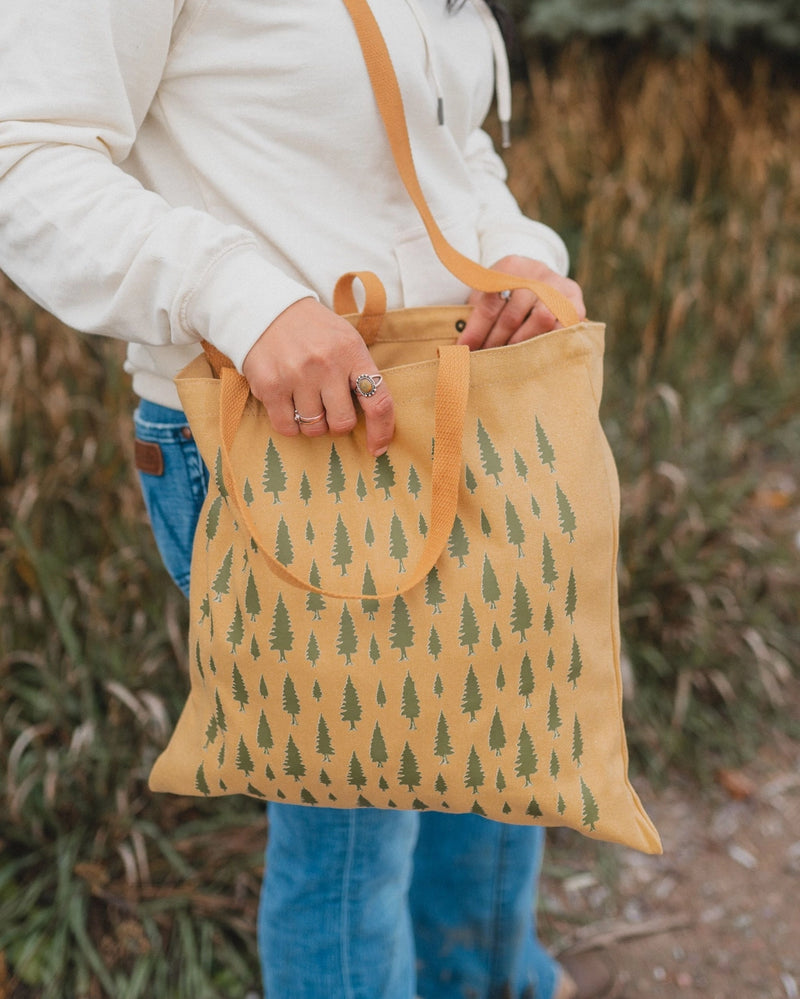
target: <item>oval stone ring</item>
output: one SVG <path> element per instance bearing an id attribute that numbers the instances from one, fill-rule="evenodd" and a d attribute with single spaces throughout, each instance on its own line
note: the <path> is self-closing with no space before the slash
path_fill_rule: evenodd
<path id="1" fill-rule="evenodd" d="M 355 382 L 354 391 L 365 398 L 369 398 L 375 394 L 384 378 L 379 374 L 372 374 L 363 373 L 356 377 Z"/>

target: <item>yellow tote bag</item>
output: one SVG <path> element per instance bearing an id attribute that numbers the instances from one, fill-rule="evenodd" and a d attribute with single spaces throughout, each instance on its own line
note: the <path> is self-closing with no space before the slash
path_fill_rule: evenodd
<path id="1" fill-rule="evenodd" d="M 362 316 L 352 315 L 396 403 L 396 434 L 387 454 L 375 460 L 366 448 L 362 423 L 347 438 L 285 438 L 276 433 L 243 378 L 211 347 L 177 377 L 178 391 L 212 480 L 193 544 L 190 605 L 191 691 L 175 731 L 150 776 L 152 790 L 201 795 L 243 794 L 310 806 L 394 808 L 476 813 L 504 822 L 568 826 L 587 835 L 656 853 L 661 842 L 630 783 L 622 714 L 616 569 L 619 505 L 616 468 L 597 416 L 602 386 L 603 326 L 577 320 L 571 305 L 545 285 L 533 287 L 566 327 L 527 342 L 473 353 L 454 345 L 469 308 L 435 307 L 384 313 L 381 285 L 373 275 L 360 275 L 367 290 Z M 531 284 L 478 267 L 444 243 L 392 134 L 396 121 L 387 124 L 399 165 L 442 259 L 463 281 L 487 291 Z M 337 310 L 353 311 L 352 274 L 336 287 Z M 363 36 L 361 0 L 348 0 Z"/>

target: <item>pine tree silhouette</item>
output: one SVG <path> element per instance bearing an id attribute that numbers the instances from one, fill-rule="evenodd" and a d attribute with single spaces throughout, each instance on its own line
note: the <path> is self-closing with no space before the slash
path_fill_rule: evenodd
<path id="1" fill-rule="evenodd" d="M 459 644 L 463 647 L 467 647 L 469 656 L 474 655 L 474 646 L 479 643 L 480 631 L 476 615 L 465 593 L 462 605 L 459 635 Z"/>
<path id="2" fill-rule="evenodd" d="M 385 706 L 387 701 L 386 694 L 381 681 L 379 681 L 378 687 L 376 693 L 376 702 L 380 708 Z"/>
<path id="3" fill-rule="evenodd" d="M 250 571 L 246 588 L 245 597 L 245 609 L 252 623 L 256 620 L 262 609 L 259 596 L 258 591 L 252 571 Z"/>
<path id="4" fill-rule="evenodd" d="M 465 787 L 472 788 L 473 794 L 477 794 L 478 790 L 485 782 L 485 776 L 482 768 L 480 759 L 473 744 L 470 751 L 464 778 Z"/>
<path id="5" fill-rule="evenodd" d="M 316 743 L 315 747 L 318 754 L 322 756 L 325 762 L 329 762 L 330 759 L 335 753 L 327 724 L 321 714 L 318 719 Z"/>
<path id="6" fill-rule="evenodd" d="M 262 710 L 260 714 L 257 732 L 257 744 L 262 751 L 267 755 L 272 748 L 274 744 L 271 730 L 265 712 Z"/>
<path id="7" fill-rule="evenodd" d="M 227 723 L 218 690 L 215 692 L 216 714 L 216 719 L 219 730 L 223 733 L 227 731 Z"/>
<path id="8" fill-rule="evenodd" d="M 456 514 L 448 541 L 448 552 L 451 558 L 458 559 L 459 568 L 465 566 L 465 559 L 469 552 L 469 540 L 466 534 L 461 518 Z"/>
<path id="9" fill-rule="evenodd" d="M 535 429 L 540 460 L 543 465 L 549 466 L 551 472 L 554 471 L 555 454 L 547 436 L 537 417 L 535 419 Z"/>
<path id="10" fill-rule="evenodd" d="M 434 754 L 440 758 L 442 764 L 448 764 L 448 758 L 453 752 L 453 748 L 450 737 L 448 726 L 444 714 L 440 712 L 437 724 L 437 731 L 434 746 Z"/>
<path id="11" fill-rule="evenodd" d="M 567 591 L 565 601 L 565 615 L 573 622 L 575 612 L 577 605 L 577 587 L 573 568 L 571 568 L 567 587 Z"/>
<path id="12" fill-rule="evenodd" d="M 206 521 L 206 527 L 207 549 L 209 542 L 215 538 L 218 530 L 222 500 L 222 496 L 217 496 L 210 505 Z"/>
<path id="13" fill-rule="evenodd" d="M 477 481 L 469 465 L 465 465 L 465 485 L 468 491 L 472 494 L 474 493 L 477 487 Z"/>
<path id="14" fill-rule="evenodd" d="M 521 663 L 518 690 L 518 694 L 525 699 L 525 708 L 530 707 L 530 694 L 534 692 L 535 682 L 530 655 L 526 652 Z"/>
<path id="15" fill-rule="evenodd" d="M 567 676 L 567 681 L 571 683 L 574 690 L 577 686 L 577 681 L 581 674 L 583 667 L 580 650 L 579 646 L 575 637 L 573 636 L 570 664 Z"/>
<path id="16" fill-rule="evenodd" d="M 573 727 L 573 738 L 572 759 L 579 768 L 582 762 L 583 746 L 583 740 L 581 727 L 577 715 L 575 713 Z"/>
<path id="17" fill-rule="evenodd" d="M 359 472 L 356 483 L 356 494 L 360 502 L 366 498 L 367 492 L 367 487 L 365 481 L 361 472 Z"/>
<path id="18" fill-rule="evenodd" d="M 437 567 L 434 565 L 429 572 L 426 578 L 425 587 L 425 603 L 433 607 L 433 614 L 441 613 L 441 605 L 446 599 L 443 593 L 440 581 Z"/>
<path id="19" fill-rule="evenodd" d="M 376 489 L 383 489 L 385 494 L 385 500 L 390 500 L 390 491 L 396 482 L 394 469 L 387 452 L 376 458 L 374 466 L 373 477 L 374 485 Z"/>
<path id="20" fill-rule="evenodd" d="M 308 805 L 315 805 L 318 803 L 317 800 L 309 790 L 303 787 L 300 794 L 301 802 Z"/>
<path id="21" fill-rule="evenodd" d="M 502 636 L 496 622 L 493 623 L 491 638 L 491 644 L 494 651 L 497 652 L 502 644 Z"/>
<path id="22" fill-rule="evenodd" d="M 544 631 L 549 635 L 552 631 L 554 626 L 554 617 L 550 603 L 548 601 L 545 611 L 543 622 Z"/>
<path id="23" fill-rule="evenodd" d="M 215 594 L 215 600 L 220 601 L 223 595 L 229 594 L 230 581 L 233 561 L 233 546 L 231 546 L 226 553 L 218 571 L 212 584 L 212 589 Z"/>
<path id="24" fill-rule="evenodd" d="M 506 737 L 499 712 L 496 706 L 489 733 L 489 747 L 494 751 L 497 756 L 500 756 L 502 751 L 506 744 Z"/>
<path id="25" fill-rule="evenodd" d="M 534 795 L 531 800 L 526 810 L 526 815 L 535 818 L 542 817 L 543 813 Z"/>
<path id="26" fill-rule="evenodd" d="M 348 783 L 356 788 L 360 792 L 367 782 L 360 762 L 355 752 L 353 752 L 350 760 L 347 779 Z"/>
<path id="27" fill-rule="evenodd" d="M 531 510 L 534 517 L 538 519 L 542 518 L 541 517 L 541 510 L 538 502 L 533 494 L 531 494 L 530 499 Z"/>
<path id="28" fill-rule="evenodd" d="M 409 469 L 407 483 L 407 487 L 409 494 L 413 495 L 415 500 L 418 498 L 422 485 L 418 474 L 412 463 Z"/>
<path id="29" fill-rule="evenodd" d="M 365 543 L 370 547 L 372 547 L 375 541 L 375 534 L 370 519 L 368 517 L 365 525 L 364 537 Z"/>
<path id="30" fill-rule="evenodd" d="M 482 508 L 480 518 L 481 530 L 484 536 L 487 537 L 491 536 L 492 530 L 490 522 L 484 510 Z"/>
<path id="31" fill-rule="evenodd" d="M 517 777 L 524 778 L 526 787 L 530 785 L 530 778 L 538 770 L 538 760 L 532 739 L 525 724 L 523 723 L 517 745 L 517 755 L 515 763 L 515 773 Z"/>
<path id="32" fill-rule="evenodd" d="M 429 635 L 427 650 L 430 656 L 436 661 L 438 658 L 442 650 L 442 644 L 435 626 L 432 626 Z"/>
<path id="33" fill-rule="evenodd" d="M 320 702 L 322 695 L 322 690 L 318 680 L 315 680 L 312 689 L 312 696 L 316 701 Z"/>
<path id="34" fill-rule="evenodd" d="M 352 682 L 351 678 L 348 674 L 344 690 L 340 716 L 342 720 L 350 723 L 350 729 L 355 730 L 357 722 L 361 721 L 362 710 L 356 689 Z"/>
<path id="35" fill-rule="evenodd" d="M 345 665 L 352 665 L 352 655 L 357 652 L 358 642 L 355 626 L 352 616 L 349 611 L 346 603 L 343 603 L 342 612 L 340 618 L 339 631 L 337 641 L 337 653 L 345 657 Z"/>
<path id="36" fill-rule="evenodd" d="M 316 535 L 311 520 L 309 519 L 306 524 L 305 535 L 306 540 L 309 546 L 313 545 Z"/>
<path id="37" fill-rule="evenodd" d="M 504 689 L 506 682 L 504 673 L 502 665 L 500 665 L 497 672 L 496 679 L 496 686 L 499 691 L 501 691 Z"/>
<path id="38" fill-rule="evenodd" d="M 556 493 L 559 516 L 559 522 L 561 530 L 563 534 L 569 534 L 571 544 L 574 540 L 574 532 L 576 529 L 576 521 L 574 512 L 567 497 L 557 482 L 556 484 Z"/>
<path id="39" fill-rule="evenodd" d="M 303 471 L 299 489 L 299 495 L 305 506 L 308 506 L 312 493 L 310 482 L 305 471 Z"/>
<path id="40" fill-rule="evenodd" d="M 255 634 L 253 634 L 251 638 L 250 647 L 250 654 L 252 659 L 256 661 L 260 658 L 261 654 L 260 648 L 257 641 Z"/>
<path id="41" fill-rule="evenodd" d="M 528 467 L 522 456 L 518 450 L 514 449 L 514 460 L 516 473 L 523 481 L 527 481 Z"/>
<path id="42" fill-rule="evenodd" d="M 289 531 L 288 525 L 283 517 L 281 516 L 277 529 L 274 555 L 277 561 L 286 567 L 294 561 L 294 551 Z"/>
<path id="43" fill-rule="evenodd" d="M 281 594 L 279 592 L 273 615 L 273 624 L 270 633 L 270 649 L 279 652 L 279 662 L 286 662 L 285 654 L 293 648 L 294 637 L 288 612 Z"/>
<path id="44" fill-rule="evenodd" d="M 369 594 L 377 594 L 376 586 L 368 563 L 366 563 L 362 585 L 362 593 Z M 370 599 L 362 599 L 361 604 L 362 611 L 368 615 L 369 620 L 374 620 L 376 612 L 379 610 L 380 605 L 378 600 Z"/>
<path id="45" fill-rule="evenodd" d="M 340 515 L 338 515 L 334 531 L 334 542 L 332 552 L 332 564 L 341 568 L 341 575 L 346 575 L 347 571 L 347 566 L 353 562 L 353 551 L 348 531 Z"/>
<path id="46" fill-rule="evenodd" d="M 599 812 L 597 804 L 591 791 L 581 776 L 580 781 L 583 807 L 582 824 L 590 827 L 590 831 L 595 831 L 595 826 L 599 818 Z"/>
<path id="47" fill-rule="evenodd" d="M 476 712 L 482 708 L 482 695 L 480 691 L 479 682 L 471 664 L 466 678 L 461 707 L 464 714 L 470 713 L 470 722 L 476 721 Z"/>
<path id="48" fill-rule="evenodd" d="M 559 577 L 555 564 L 550 543 L 546 534 L 543 535 L 542 558 L 542 582 L 549 587 L 550 592 L 554 590 L 554 583 Z"/>
<path id="49" fill-rule="evenodd" d="M 237 597 L 235 603 L 234 616 L 227 633 L 226 638 L 231 647 L 231 652 L 235 653 L 238 646 L 242 643 L 244 636 L 244 623 L 241 608 Z"/>
<path id="50" fill-rule="evenodd" d="M 205 731 L 206 741 L 204 748 L 206 748 L 216 740 L 218 733 L 218 729 L 216 716 L 212 715 Z"/>
<path id="51" fill-rule="evenodd" d="M 237 664 L 234 661 L 232 676 L 232 689 L 233 697 L 240 706 L 240 711 L 244 711 L 246 706 L 249 701 L 249 695 L 245 685 L 244 680 Z"/>
<path id="52" fill-rule="evenodd" d="M 499 584 L 488 554 L 484 553 L 484 558 L 482 572 L 482 596 L 485 603 L 489 605 L 492 609 L 496 609 L 496 601 L 500 599 L 501 595 Z"/>
<path id="53" fill-rule="evenodd" d="M 410 720 L 409 729 L 416 729 L 415 719 L 420 715 L 420 703 L 417 694 L 414 682 L 409 672 L 407 672 L 402 691 L 401 708 L 401 715 Z"/>
<path id="54" fill-rule="evenodd" d="M 313 614 L 313 620 L 321 620 L 321 611 L 325 609 L 326 603 L 323 595 L 311 590 L 307 593 L 306 600 L 306 609 Z M 312 559 L 309 575 L 309 581 L 313 587 L 321 587 L 321 576 L 316 561 Z"/>
<path id="55" fill-rule="evenodd" d="M 296 782 L 306 774 L 306 768 L 302 760 L 301 754 L 292 737 L 293 736 L 289 736 L 285 756 L 283 770 L 286 775 L 293 777 Z"/>
<path id="56" fill-rule="evenodd" d="M 315 667 L 321 653 L 317 639 L 314 631 L 310 631 L 309 637 L 305 653 L 307 661 L 311 663 L 312 667 Z"/>
<path id="57" fill-rule="evenodd" d="M 369 656 L 372 663 L 376 665 L 380 658 L 380 649 L 374 633 L 371 637 L 369 645 Z"/>
<path id="58" fill-rule="evenodd" d="M 287 673 L 284 680 L 282 696 L 282 702 L 283 710 L 292 717 L 292 726 L 297 723 L 296 717 L 300 710 L 300 703 L 295 686 L 289 674 Z"/>
<path id="59" fill-rule="evenodd" d="M 500 457 L 493 444 L 489 435 L 479 418 L 477 424 L 477 436 L 480 452 L 480 458 L 485 476 L 494 476 L 496 485 L 500 483 L 500 473 L 503 468 Z"/>
<path id="60" fill-rule="evenodd" d="M 195 786 L 198 791 L 206 797 L 211 793 L 205 777 L 203 762 L 201 763 L 197 770 L 195 778 Z"/>
<path id="61" fill-rule="evenodd" d="M 552 648 L 550 648 L 546 659 L 546 668 L 551 672 L 553 671 L 555 664 L 555 659 L 554 654 Z"/>
<path id="62" fill-rule="evenodd" d="M 525 541 L 526 535 L 521 521 L 514 506 L 508 498 L 506 498 L 505 507 L 505 518 L 507 534 L 507 539 L 510 544 L 517 546 L 518 557 L 523 557 L 523 551 L 522 546 Z"/>
<path id="63" fill-rule="evenodd" d="M 400 651 L 400 662 L 407 659 L 407 649 L 413 646 L 415 631 L 412 625 L 408 607 L 402 595 L 398 594 L 393 600 L 390 631 L 390 647 Z"/>
<path id="64" fill-rule="evenodd" d="M 428 533 L 428 526 L 424 516 L 420 512 L 418 520 L 418 529 L 419 533 L 422 538 L 426 538 Z"/>
<path id="65" fill-rule="evenodd" d="M 329 456 L 328 469 L 328 474 L 326 485 L 328 493 L 335 496 L 335 503 L 341 502 L 341 493 L 345 490 L 346 479 L 341 459 L 336 449 L 335 444 L 332 444 Z"/>
<path id="66" fill-rule="evenodd" d="M 287 480 L 282 460 L 273 440 L 269 437 L 265 458 L 264 472 L 262 478 L 262 486 L 265 493 L 272 493 L 274 503 L 280 503 L 279 494 L 286 490 Z"/>
<path id="67" fill-rule="evenodd" d="M 227 503 L 228 493 L 224 479 L 221 449 L 218 449 L 216 455 L 214 473 L 215 484 L 221 496 Z"/>
<path id="68" fill-rule="evenodd" d="M 495 781 L 495 785 L 497 789 L 500 794 L 506 788 L 507 784 L 501 768 L 498 768 Z"/>
<path id="69" fill-rule="evenodd" d="M 407 787 L 410 792 L 420 785 L 421 781 L 421 777 L 416 758 L 408 742 L 406 742 L 401 755 L 401 761 L 398 773 L 398 782 L 403 786 Z"/>
<path id="70" fill-rule="evenodd" d="M 403 560 L 408 556 L 409 551 L 407 538 L 402 523 L 394 511 L 391 522 L 389 536 L 390 540 L 389 551 L 390 557 L 398 561 L 398 572 L 405 572 L 405 568 Z"/>
<path id="71" fill-rule="evenodd" d="M 243 735 L 240 735 L 236 756 L 236 768 L 243 772 L 248 778 L 254 769 L 253 760 L 244 740 Z"/>
<path id="72" fill-rule="evenodd" d="M 566 809 L 566 804 L 561 793 L 559 792 L 557 802 L 557 811 L 559 815 L 563 815 Z"/>
<path id="73" fill-rule="evenodd" d="M 388 754 L 386 745 L 378 722 L 376 722 L 371 739 L 370 750 L 370 760 L 380 768 L 388 761 Z"/>
<path id="74" fill-rule="evenodd" d="M 532 609 L 527 591 L 518 573 L 515 583 L 511 616 L 511 632 L 520 634 L 520 643 L 525 642 L 526 632 L 532 625 Z"/>
<path id="75" fill-rule="evenodd" d="M 550 771 L 550 776 L 556 781 L 560 770 L 560 766 L 556 750 L 553 748 L 551 752 L 550 765 L 549 769 Z"/>
<path id="76" fill-rule="evenodd" d="M 548 721 L 547 725 L 548 731 L 552 732 L 555 738 L 560 734 L 559 730 L 562 724 L 560 714 L 556 689 L 554 684 L 551 684 L 551 688 L 549 698 Z"/>
<path id="77" fill-rule="evenodd" d="M 442 679 L 439 673 L 437 673 L 435 679 L 434 678 L 433 691 L 437 698 L 441 698 L 444 688 Z"/>
<path id="78" fill-rule="evenodd" d="M 448 787 L 446 781 L 441 773 L 439 773 L 434 784 L 434 788 L 439 794 L 443 796 L 447 791 Z"/>

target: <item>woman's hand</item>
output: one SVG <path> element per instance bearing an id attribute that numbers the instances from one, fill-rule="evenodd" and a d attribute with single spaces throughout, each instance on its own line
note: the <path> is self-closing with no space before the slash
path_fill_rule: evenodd
<path id="1" fill-rule="evenodd" d="M 366 383 L 370 395 L 354 394 L 356 379 L 363 374 L 377 375 L 373 361 L 360 335 L 348 322 L 312 298 L 307 298 L 294 303 L 271 323 L 249 351 L 243 363 L 243 372 L 254 396 L 262 402 L 275 429 L 286 437 L 302 433 L 310 437 L 347 434 L 356 426 L 355 397 L 365 413 L 368 449 L 376 456 L 386 450 L 394 434 L 394 405 L 387 386 L 381 382 L 374 390 Z M 296 414 L 304 419 L 299 423 Z"/>
<path id="2" fill-rule="evenodd" d="M 531 290 L 517 288 L 507 299 L 496 293 L 473 292 L 468 300 L 474 309 L 458 342 L 469 346 L 473 350 L 521 342 L 551 330 L 561 325 L 553 315 Z M 508 256 L 496 262 L 493 269 L 550 285 L 571 301 L 582 320 L 586 314 L 581 290 L 577 283 L 556 273 L 543 263 L 526 257 Z"/>

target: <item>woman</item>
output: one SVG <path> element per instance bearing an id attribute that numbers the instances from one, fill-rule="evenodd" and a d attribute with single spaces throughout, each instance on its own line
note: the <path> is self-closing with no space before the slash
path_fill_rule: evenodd
<path id="1" fill-rule="evenodd" d="M 0 35 L 4 79 L 0 99 L 0 267 L 41 305 L 75 328 L 127 340 L 127 367 L 138 395 L 136 454 L 147 506 L 166 565 L 181 589 L 188 590 L 191 542 L 207 479 L 171 380 L 207 339 L 235 362 L 282 435 L 347 434 L 363 409 L 371 452 L 381 454 L 393 436 L 393 402 L 386 386 L 354 396 L 354 378 L 374 368 L 361 339 L 328 307 L 336 278 L 348 269 L 374 270 L 386 285 L 389 308 L 462 302 L 469 293 L 437 261 L 393 164 L 350 19 L 340 0 L 259 4 L 249 0 L 71 0 L 45 5 L 7 0 Z M 389 999 L 576 995 L 574 984 L 537 942 L 532 913 L 544 831 L 492 823 L 478 817 L 301 808 L 270 805 L 270 835 L 258 930 L 266 994 L 273 999 Z M 418 172 L 432 209 L 449 240 L 466 255 L 511 273 L 550 282 L 583 311 L 580 289 L 568 278 L 565 246 L 553 231 L 522 216 L 505 184 L 505 171 L 481 125 L 491 103 L 495 59 L 503 65 L 497 28 L 480 0 L 451 8 L 444 0 L 400 0 L 374 6 L 403 90 Z M 460 339 L 474 349 L 519 341 L 553 328 L 555 319 L 530 292 L 506 296 L 471 294 L 474 311 Z"/>

